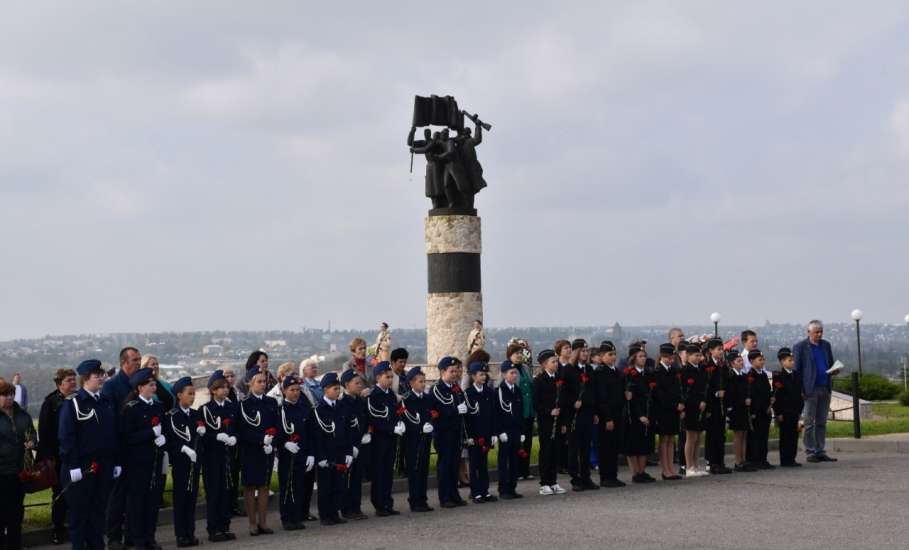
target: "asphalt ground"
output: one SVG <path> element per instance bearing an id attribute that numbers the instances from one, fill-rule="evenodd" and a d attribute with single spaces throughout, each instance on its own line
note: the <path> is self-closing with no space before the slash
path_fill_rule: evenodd
<path id="1" fill-rule="evenodd" d="M 310 522 L 304 531 L 282 532 L 277 511 L 270 512 L 269 521 L 275 535 L 249 537 L 246 518 L 234 518 L 232 529 L 238 536 L 237 541 L 217 544 L 205 541 L 204 521 L 199 521 L 196 532 L 206 548 L 249 549 L 266 547 L 276 550 L 305 548 L 366 549 L 396 549 L 545 548 L 563 550 L 582 548 L 685 549 L 775 550 L 909 548 L 909 455 L 892 453 L 843 453 L 837 463 L 807 464 L 801 468 L 688 479 L 553 496 L 539 496 L 537 481 L 521 482 L 518 489 L 524 499 L 443 510 L 437 507 L 434 493 L 429 494 L 434 513 L 413 514 L 407 509 L 406 494 L 395 493 L 395 507 L 403 512 L 399 517 L 375 518 L 366 497 L 363 508 L 370 519 L 329 527 Z M 166 550 L 176 548 L 171 525 L 160 526 L 157 538 Z M 619 478 L 627 480 L 627 469 L 621 469 Z M 648 470 L 658 478 L 658 468 Z M 569 486 L 567 479 L 560 479 L 563 486 Z"/>

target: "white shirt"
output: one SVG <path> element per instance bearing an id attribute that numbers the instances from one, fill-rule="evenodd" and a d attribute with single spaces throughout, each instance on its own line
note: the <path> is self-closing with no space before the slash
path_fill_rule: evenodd
<path id="1" fill-rule="evenodd" d="M 153 400 L 151 399 L 147 399 L 140 395 L 138 395 L 138 398 L 147 404 L 152 404 L 153 402 Z"/>
<path id="2" fill-rule="evenodd" d="M 742 370 L 743 373 L 748 373 L 751 369 L 751 363 L 749 360 L 748 355 L 749 351 L 744 349 L 741 353 L 744 362 L 744 366 Z"/>
<path id="3" fill-rule="evenodd" d="M 515 386 L 514 385 L 509 383 L 506 381 L 505 383 L 509 390 L 512 391 L 513 391 Z"/>
<path id="4" fill-rule="evenodd" d="M 326 396 L 323 396 L 323 400 L 328 404 L 333 407 L 335 406 L 336 402 L 336 401 L 330 399 Z"/>
<path id="5" fill-rule="evenodd" d="M 483 390 L 485 386 L 483 385 L 481 385 L 473 384 L 473 386 L 479 394 L 480 393 L 483 391 Z"/>

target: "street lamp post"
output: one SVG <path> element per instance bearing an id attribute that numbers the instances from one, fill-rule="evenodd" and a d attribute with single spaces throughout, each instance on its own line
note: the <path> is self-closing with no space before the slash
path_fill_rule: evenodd
<path id="1" fill-rule="evenodd" d="M 721 319 L 721 314 L 718 312 L 713 312 L 710 316 L 710 321 L 713 322 L 715 329 L 715 338 L 719 338 L 718 328 L 718 324 Z M 906 317 L 909 319 L 909 316 Z"/>
<path id="2" fill-rule="evenodd" d="M 861 378 L 863 373 L 862 364 L 862 356 L 860 332 L 860 322 L 863 317 L 863 313 L 861 309 L 856 309 L 851 312 L 851 318 L 855 321 L 856 327 L 857 346 L 858 362 L 858 370 L 859 378 Z"/>
<path id="3" fill-rule="evenodd" d="M 904 361 L 903 367 L 904 381 L 904 391 L 909 391 L 909 384 L 907 384 L 907 366 L 909 366 L 909 356 L 908 354 Z M 905 323 L 909 326 L 909 314 L 907 314 L 904 319 Z"/>

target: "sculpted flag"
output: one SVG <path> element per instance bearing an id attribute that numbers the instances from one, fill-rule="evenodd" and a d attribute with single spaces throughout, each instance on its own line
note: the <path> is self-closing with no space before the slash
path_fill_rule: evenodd
<path id="1" fill-rule="evenodd" d="M 454 97 L 450 96 L 442 97 L 435 95 L 429 97 L 415 96 L 414 104 L 413 126 L 418 127 L 434 125 L 439 126 L 446 126 L 453 129 L 458 129 L 463 127 L 464 116 L 458 107 L 457 102 Z"/>

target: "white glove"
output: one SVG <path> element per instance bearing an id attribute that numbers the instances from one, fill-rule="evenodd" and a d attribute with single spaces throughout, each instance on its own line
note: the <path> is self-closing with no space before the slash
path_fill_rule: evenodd
<path id="1" fill-rule="evenodd" d="M 502 432 L 498 437 L 498 440 L 502 442 L 503 444 L 508 442 L 508 438 L 509 440 L 507 433 Z"/>
<path id="2" fill-rule="evenodd" d="M 298 444 L 294 442 L 289 441 L 284 444 L 284 448 L 288 451 L 293 454 L 297 454 L 299 452 L 300 448 Z"/>
<path id="3" fill-rule="evenodd" d="M 361 438 L 361 439 L 360 443 L 364 445 L 369 444 L 371 441 L 371 434 L 369 433 L 365 433 Z"/>
<path id="4" fill-rule="evenodd" d="M 491 438 L 491 447 L 495 447 L 495 446 L 498 442 L 498 437 L 494 435 Z"/>
<path id="5" fill-rule="evenodd" d="M 523 433 L 520 437 L 520 442 L 523 443 L 525 442 L 526 438 L 526 437 Z"/>
<path id="6" fill-rule="evenodd" d="M 397 435 L 403 435 L 405 431 L 405 427 L 404 422 L 400 421 L 395 425 L 393 432 Z"/>
<path id="7" fill-rule="evenodd" d="M 227 446 L 234 447 L 237 443 L 237 438 L 234 436 L 229 436 L 228 440 L 226 442 Z"/>
<path id="8" fill-rule="evenodd" d="M 162 430 L 161 425 L 156 425 L 152 427 L 153 433 L 156 437 L 161 436 L 162 434 Z"/>
<path id="9" fill-rule="evenodd" d="M 113 472 L 113 478 L 115 479 L 119 478 L 122 473 L 122 467 L 120 466 L 115 466 Z"/>
<path id="10" fill-rule="evenodd" d="M 308 472 L 312 470 L 315 464 L 315 457 L 313 456 L 308 456 L 305 463 L 306 469 L 307 473 Z"/>
<path id="11" fill-rule="evenodd" d="M 474 446 L 475 444 L 475 442 L 473 438 L 467 438 L 466 441 L 467 446 Z"/>
<path id="12" fill-rule="evenodd" d="M 155 438 L 154 442 L 157 447 L 161 447 L 165 445 L 166 441 L 165 437 L 163 435 L 159 435 Z"/>
<path id="13" fill-rule="evenodd" d="M 268 455 L 272 454 L 273 450 L 273 447 L 270 445 L 265 445 L 263 448 L 264 453 L 267 455 Z"/>
<path id="14" fill-rule="evenodd" d="M 349 467 L 352 464 L 353 458 L 351 455 L 345 455 L 345 465 Z"/>
<path id="15" fill-rule="evenodd" d="M 181 446 L 181 452 L 186 455 L 190 459 L 191 463 L 195 463 L 197 459 L 197 453 L 192 449 L 185 445 Z"/>
<path id="16" fill-rule="evenodd" d="M 353 458 L 356 460 L 359 454 L 359 451 L 357 447 L 353 447 Z"/>
<path id="17" fill-rule="evenodd" d="M 270 446 L 273 440 L 273 436 L 269 435 L 265 435 L 263 439 L 263 444 L 267 446 Z"/>
<path id="18" fill-rule="evenodd" d="M 196 432 L 200 437 L 205 435 L 206 431 L 206 428 L 203 426 L 197 426 L 196 431 Z"/>
<path id="19" fill-rule="evenodd" d="M 229 440 L 229 436 L 225 433 L 220 433 L 216 435 L 216 440 L 225 444 L 227 444 Z"/>
<path id="20" fill-rule="evenodd" d="M 465 403 L 461 403 L 457 406 L 458 414 L 466 414 L 467 412 L 467 406 Z"/>
<path id="21" fill-rule="evenodd" d="M 434 429 L 432 424 L 428 422 L 423 425 L 422 431 L 424 434 L 428 434 L 432 433 Z"/>
<path id="22" fill-rule="evenodd" d="M 327 460 L 321 460 L 323 461 L 319 461 L 318 466 L 321 468 L 326 468 L 328 467 L 328 463 Z"/>
<path id="23" fill-rule="evenodd" d="M 81 469 L 75 468 L 77 469 L 71 469 L 69 473 L 70 473 L 71 482 L 75 483 L 79 481 L 83 478 Z"/>

